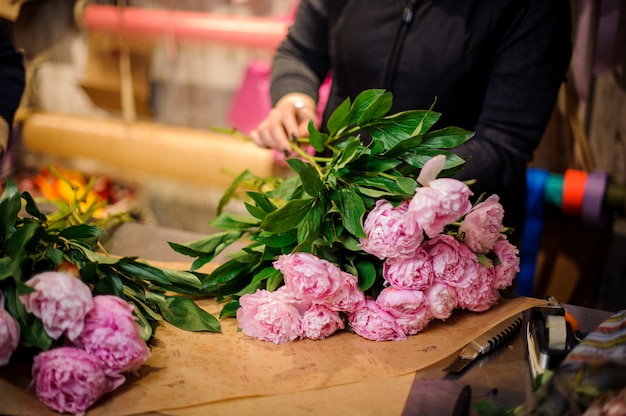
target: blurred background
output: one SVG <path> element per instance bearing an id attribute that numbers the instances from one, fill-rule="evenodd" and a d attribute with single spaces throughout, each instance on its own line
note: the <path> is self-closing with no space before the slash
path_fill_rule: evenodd
<path id="1" fill-rule="evenodd" d="M 112 205 L 119 202 L 142 224 L 202 234 L 213 231 L 209 225 L 221 196 L 234 177 L 246 168 L 261 176 L 285 174 L 284 163 L 273 152 L 259 149 L 242 139 L 270 109 L 267 78 L 272 55 L 292 19 L 298 0 L 0 0 L 0 17 L 18 49 L 23 53 L 27 72 L 27 86 L 17 114 L 7 154 L 2 159 L 2 177 L 12 177 L 22 189 L 44 194 L 52 181 L 48 166 L 54 166 L 68 174 L 97 176 Z M 551 179 L 552 188 L 539 188 L 541 210 L 539 231 L 524 238 L 533 243 L 526 254 L 526 266 L 532 270 L 532 296 L 554 296 L 560 301 L 614 311 L 626 307 L 626 191 L 626 9 L 620 0 L 572 0 L 574 55 L 567 83 L 563 85 L 553 116 L 530 168 Z M 591 218 L 563 209 L 560 193 L 572 173 L 600 173 L 605 180 L 602 192 L 602 218 Z M 243 207 L 235 203 L 227 208 L 238 212 Z"/>

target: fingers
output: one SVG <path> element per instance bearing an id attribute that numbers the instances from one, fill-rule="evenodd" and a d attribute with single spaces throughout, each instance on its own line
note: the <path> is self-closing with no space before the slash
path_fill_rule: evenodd
<path id="1" fill-rule="evenodd" d="M 250 135 L 253 142 L 259 146 L 277 150 L 289 155 L 292 150 L 292 142 L 295 138 L 308 136 L 308 124 L 311 119 L 316 123 L 315 106 L 315 102 L 311 97 L 301 94 L 288 94 L 276 103 L 274 107 L 268 115 Z"/>

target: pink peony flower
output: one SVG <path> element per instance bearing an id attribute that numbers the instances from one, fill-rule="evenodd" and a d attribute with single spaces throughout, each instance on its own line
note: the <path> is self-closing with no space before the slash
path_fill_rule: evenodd
<path id="1" fill-rule="evenodd" d="M 494 246 L 493 250 L 498 258 L 498 261 L 494 270 L 494 288 L 499 289 L 504 289 L 510 286 L 520 269 L 519 249 L 504 238 L 497 241 Z"/>
<path id="2" fill-rule="evenodd" d="M 336 291 L 325 299 L 323 305 L 334 311 L 341 312 L 351 312 L 362 306 L 365 301 L 365 296 L 363 292 L 359 290 L 357 286 L 358 282 L 356 277 L 346 272 L 341 271 L 340 274 L 342 281 Z"/>
<path id="3" fill-rule="evenodd" d="M 258 290 L 253 294 L 246 294 L 239 299 L 240 307 L 237 311 L 237 318 L 239 326 L 246 335 L 277 344 L 280 344 L 294 340 L 301 336 L 301 315 L 308 307 L 303 308 L 302 304 L 285 290 L 285 285 L 272 293 L 266 290 Z"/>
<path id="4" fill-rule="evenodd" d="M 423 330 L 433 318 L 427 300 L 422 291 L 416 290 L 410 290 L 392 287 L 387 287 L 381 291 L 376 301 L 382 308 L 393 316 L 398 324 L 405 334 L 409 335 L 413 335 Z"/>
<path id="5" fill-rule="evenodd" d="M 402 203 L 396 207 L 382 199 L 377 201 L 375 206 L 367 216 L 363 226 L 367 236 L 368 237 L 360 239 L 360 246 L 364 251 L 377 257 L 382 260 L 391 257 L 403 257 L 411 254 L 419 247 L 424 238 L 422 230 L 418 223 L 406 214 L 408 210 L 408 202 Z"/>
<path id="6" fill-rule="evenodd" d="M 313 305 L 303 314 L 301 323 L 302 333 L 302 337 L 317 340 L 321 340 L 326 338 L 335 332 L 340 329 L 344 329 L 345 325 L 338 312 L 330 309 L 322 305 Z"/>
<path id="7" fill-rule="evenodd" d="M 366 298 L 364 305 L 360 308 L 353 312 L 348 314 L 348 322 L 353 331 L 359 335 L 367 339 L 376 341 L 399 340 L 404 340 L 407 338 L 405 334 L 397 323 L 395 318 L 391 314 L 387 312 L 371 298 Z"/>
<path id="8" fill-rule="evenodd" d="M 300 252 L 291 254 L 282 255 L 274 263 L 274 267 L 282 272 L 287 290 L 296 298 L 308 302 L 323 304 L 327 298 L 337 291 L 345 279 L 340 269 L 332 263 L 308 253 Z"/>
<path id="9" fill-rule="evenodd" d="M 484 312 L 497 303 L 500 296 L 498 290 L 493 288 L 494 278 L 494 268 L 476 262 L 476 272 L 468 287 L 456 287 L 457 298 L 459 307 L 475 312 Z"/>
<path id="10" fill-rule="evenodd" d="M 442 234 L 426 242 L 423 248 L 430 254 L 432 263 L 435 281 L 440 281 L 454 287 L 465 287 L 470 284 L 470 280 L 476 273 L 476 254 L 471 251 L 467 246 L 451 236 Z"/>
<path id="11" fill-rule="evenodd" d="M 441 233 L 446 225 L 456 221 L 469 212 L 471 205 L 469 198 L 473 194 L 467 185 L 461 181 L 449 178 L 442 178 L 431 181 L 428 186 L 418 187 L 413 197 L 410 202 L 407 215 L 409 215 L 420 225 L 428 237 L 432 238 Z"/>
<path id="12" fill-rule="evenodd" d="M 464 234 L 464 242 L 471 250 L 477 253 L 487 253 L 491 251 L 495 243 L 500 237 L 503 226 L 504 211 L 497 195 L 491 195 L 488 199 L 474 206 L 464 219 L 459 228 L 459 232 Z"/>
<path id="13" fill-rule="evenodd" d="M 383 278 L 387 284 L 400 288 L 416 290 L 424 290 L 431 286 L 434 278 L 433 268 L 431 258 L 424 249 L 420 247 L 414 251 L 411 256 L 400 258 L 388 258 L 383 265 Z"/>
<path id="14" fill-rule="evenodd" d="M 429 288 L 424 291 L 424 293 L 429 305 L 430 311 L 434 318 L 442 320 L 445 320 L 450 317 L 452 313 L 457 307 L 458 303 L 457 301 L 456 290 L 452 287 L 440 282 L 436 282 Z"/>
<path id="15" fill-rule="evenodd" d="M 105 373 L 99 360 L 83 350 L 72 347 L 61 347 L 47 351 L 42 352 L 35 357 L 32 369 L 33 379 L 29 388 L 45 405 L 61 413 L 66 412 L 78 415 L 84 415 L 87 409 L 104 394 L 120 386 L 119 380 L 108 378 Z"/>
<path id="16" fill-rule="evenodd" d="M 140 328 L 133 314 L 133 306 L 117 296 L 101 295 L 94 297 L 94 307 L 86 316 L 83 330 L 78 337 L 74 340 L 74 344 L 101 360 L 104 370 L 107 375 L 129 372 L 136 372 L 139 368 L 150 356 L 150 351 L 146 343 L 140 336 Z"/>
<path id="17" fill-rule="evenodd" d="M 4 309 L 4 299 L 0 291 L 0 366 L 7 364 L 9 361 L 13 352 L 18 347 L 20 336 L 20 328 L 18 323 L 9 312 Z"/>
<path id="18" fill-rule="evenodd" d="M 81 332 L 84 324 L 84 317 L 93 307 L 93 298 L 89 287 L 79 279 L 67 273 L 55 272 L 45 272 L 34 276 L 25 283 L 36 290 L 35 291 L 19 297 L 28 312 L 33 314 L 42 320 L 46 333 L 54 339 L 58 339 L 65 331 L 69 340 L 75 339 Z"/>

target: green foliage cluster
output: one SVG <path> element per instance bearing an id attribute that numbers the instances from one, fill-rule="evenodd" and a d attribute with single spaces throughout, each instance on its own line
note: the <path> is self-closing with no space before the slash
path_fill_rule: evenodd
<path id="1" fill-rule="evenodd" d="M 54 212 L 54 221 L 49 221 L 28 192 L 20 193 L 15 183 L 9 177 L 0 200 L 0 293 L 4 297 L 7 310 L 19 322 L 21 333 L 20 343 L 21 347 L 37 350 L 49 350 L 56 342 L 45 333 L 41 320 L 26 311 L 18 297 L 34 290 L 25 284 L 28 279 L 41 272 L 58 270 L 68 266 L 79 271 L 80 279 L 90 287 L 94 295 L 114 295 L 124 299 L 136 307 L 134 311 L 142 328 L 141 336 L 147 341 L 153 337 L 158 324 L 162 319 L 184 330 L 220 332 L 220 325 L 216 318 L 197 306 L 191 297 L 182 295 L 202 295 L 201 283 L 205 276 L 196 273 L 158 268 L 130 257 L 116 258 L 107 255 L 97 248 L 106 231 L 102 226 L 88 223 L 90 216 L 84 214 L 92 211 L 94 207 L 88 207 L 85 212 L 79 211 L 79 204 L 64 205 L 64 212 Z M 83 201 L 86 195 L 77 195 L 76 201 Z M 72 218 L 62 222 L 61 218 Z"/>
<path id="2" fill-rule="evenodd" d="M 286 161 L 295 174 L 278 181 L 274 177 L 266 181 L 245 171 L 236 179 L 221 199 L 217 217 L 210 224 L 223 231 L 188 244 L 169 243 L 175 251 L 195 258 L 191 270 L 197 270 L 233 243 L 244 238 L 250 242 L 246 247 L 229 255 L 229 260 L 223 263 L 202 281 L 202 289 L 217 293 L 218 301 L 225 301 L 220 317 L 233 315 L 237 309 L 239 296 L 261 289 L 274 290 L 282 284 L 282 274 L 271 265 L 280 255 L 302 251 L 314 254 L 331 262 L 358 277 L 360 290 L 374 290 L 383 263 L 359 248 L 359 238 L 365 237 L 363 226 L 364 217 L 379 199 L 383 198 L 394 204 L 412 198 L 418 185 L 416 179 L 425 162 L 435 155 L 446 155 L 446 163 L 440 176 L 448 176 L 460 171 L 465 161 L 450 150 L 469 140 L 474 134 L 458 127 L 433 129 L 441 114 L 431 110 L 410 110 L 388 115 L 392 107 L 392 93 L 379 89 L 365 90 L 352 101 L 348 98 L 334 111 L 327 123 L 326 131 L 317 130 L 311 122 L 308 141 L 316 151 L 316 156 L 311 156 L 294 143 L 293 150 L 299 155 Z M 221 208 L 234 197 L 240 186 L 253 181 L 259 189 L 247 190 L 245 205 L 249 215 L 236 215 L 222 212 Z"/>

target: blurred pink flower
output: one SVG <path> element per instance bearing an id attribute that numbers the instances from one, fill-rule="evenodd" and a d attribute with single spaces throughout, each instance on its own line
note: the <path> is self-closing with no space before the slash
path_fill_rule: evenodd
<path id="1" fill-rule="evenodd" d="M 432 286 L 424 291 L 424 294 L 428 302 L 431 313 L 435 319 L 445 320 L 450 317 L 452 313 L 457 307 L 457 301 L 456 290 L 452 287 L 440 282 L 435 282 Z"/>
<path id="2" fill-rule="evenodd" d="M 494 288 L 499 289 L 504 289 L 512 285 L 512 283 L 517 274 L 520 270 L 520 261 L 518 248 L 509 242 L 506 238 L 502 238 L 495 243 L 493 250 L 498 258 L 498 261 L 495 266 L 494 281 Z"/>
<path id="3" fill-rule="evenodd" d="M 72 347 L 62 347 L 42 352 L 35 357 L 32 369 L 32 375 L 33 379 L 29 388 L 45 405 L 61 413 L 67 412 L 77 415 L 84 415 L 87 409 L 99 399 L 102 395 L 119 387 L 125 379 L 112 379 L 107 377 L 99 360 L 83 350 Z"/>
<path id="4" fill-rule="evenodd" d="M 339 276 L 342 281 L 336 291 L 335 291 L 323 301 L 323 305 L 334 311 L 341 312 L 351 312 L 362 306 L 365 301 L 365 296 L 363 292 L 359 290 L 357 286 L 358 282 L 356 277 L 346 272 L 341 271 Z"/>
<path id="5" fill-rule="evenodd" d="M 459 307 L 465 309 L 475 312 L 484 312 L 496 304 L 500 297 L 498 290 L 493 288 L 494 276 L 494 268 L 480 263 L 476 262 L 476 272 L 473 277 L 469 286 L 456 288 L 457 299 Z"/>
<path id="6" fill-rule="evenodd" d="M 105 295 L 94 296 L 94 308 L 86 315 L 84 329 L 74 341 L 74 344 L 101 360 L 105 373 L 109 375 L 128 372 L 136 372 L 139 368 L 150 356 L 150 351 L 146 343 L 140 336 L 140 328 L 133 314 L 133 306 L 117 296 Z"/>
<path id="7" fill-rule="evenodd" d="M 285 285 L 272 293 L 266 290 L 258 290 L 253 294 L 246 294 L 239 299 L 240 307 L 237 311 L 238 325 L 246 335 L 278 344 L 294 340 L 301 336 L 301 315 L 307 308 L 302 309 L 302 304 L 285 290 Z"/>
<path id="8" fill-rule="evenodd" d="M 495 243 L 500 237 L 503 227 L 504 211 L 497 195 L 491 195 L 489 198 L 473 207 L 464 219 L 459 228 L 459 232 L 464 234 L 464 242 L 471 250 L 477 253 L 487 253 L 491 251 Z"/>
<path id="9" fill-rule="evenodd" d="M 322 305 L 313 305 L 303 314 L 301 323 L 302 333 L 302 337 L 317 340 L 321 340 L 326 338 L 338 330 L 344 328 L 345 326 L 344 322 L 337 311 L 334 311 Z"/>
<path id="10" fill-rule="evenodd" d="M 460 219 L 464 215 L 471 209 L 471 203 L 468 198 L 473 194 L 467 185 L 461 181 L 449 178 L 440 178 L 429 182 L 429 186 L 418 187 L 409 205 L 408 213 L 422 228 L 428 237 L 432 238 L 439 234 L 443 231 L 445 226 Z"/>
<path id="11" fill-rule="evenodd" d="M 465 287 L 470 284 L 470 280 L 476 272 L 476 254 L 471 251 L 467 246 L 451 236 L 442 234 L 435 237 L 425 243 L 423 248 L 430 254 L 432 261 L 435 281 L 440 281 L 454 287 Z"/>
<path id="12" fill-rule="evenodd" d="M 344 281 L 341 270 L 334 264 L 311 254 L 303 252 L 297 252 L 292 254 L 282 255 L 274 262 L 274 267 L 279 270 L 283 274 L 285 286 L 287 287 L 288 292 L 296 298 L 308 302 L 321 304 L 338 289 Z"/>
<path id="13" fill-rule="evenodd" d="M 433 268 L 430 255 L 421 247 L 415 250 L 411 256 L 399 258 L 388 258 L 383 265 L 383 278 L 387 284 L 400 288 L 418 290 L 424 290 L 431 286 L 433 282 L 434 276 Z"/>
<path id="14" fill-rule="evenodd" d="M 391 257 L 403 257 L 409 255 L 417 249 L 423 241 L 424 237 L 422 230 L 418 223 L 409 216 L 406 215 L 409 203 L 405 202 L 395 207 L 384 199 L 380 199 L 376 203 L 375 207 L 369 212 L 364 223 L 364 231 L 368 237 L 360 239 L 360 246 L 364 251 L 377 257 L 382 260 Z"/>
<path id="15" fill-rule="evenodd" d="M 93 308 L 93 300 L 90 288 L 78 278 L 66 273 L 58 272 L 45 272 L 34 276 L 25 283 L 36 290 L 35 291 L 19 297 L 28 312 L 33 314 L 42 320 L 46 333 L 54 339 L 58 339 L 65 332 L 69 340 L 75 339 L 83 329 L 85 315 Z"/>
<path id="16" fill-rule="evenodd" d="M 19 343 L 20 333 L 20 328 L 18 323 L 9 312 L 4 309 L 4 299 L 0 291 L 0 366 L 4 365 L 8 363 L 13 352 L 17 347 Z"/>
<path id="17" fill-rule="evenodd" d="M 366 298 L 364 305 L 360 308 L 353 312 L 348 314 L 348 322 L 353 331 L 359 335 L 367 339 L 376 341 L 399 340 L 406 340 L 406 335 L 397 323 L 395 318 L 391 314 L 387 312 L 371 298 Z"/>

